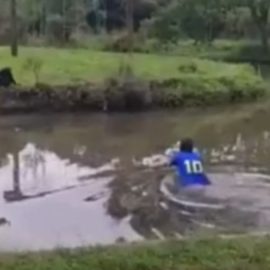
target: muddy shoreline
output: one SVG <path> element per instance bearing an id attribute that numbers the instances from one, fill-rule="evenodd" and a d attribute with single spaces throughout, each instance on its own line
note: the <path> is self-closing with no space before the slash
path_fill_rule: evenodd
<path id="1" fill-rule="evenodd" d="M 120 80 L 116 79 L 100 84 L 86 83 L 82 84 L 72 85 L 53 86 L 41 84 L 31 87 L 16 86 L 0 89 L 0 114 L 20 114 L 41 112 L 131 112 L 164 109 L 179 109 L 191 107 L 201 107 L 231 104 L 235 104 L 243 102 L 253 102 L 265 96 L 266 92 L 263 86 L 246 90 L 244 89 L 233 88 L 226 80 L 220 82 L 220 89 L 201 89 L 199 85 L 194 90 L 183 87 L 180 79 L 170 79 L 163 81 L 154 81 Z"/>

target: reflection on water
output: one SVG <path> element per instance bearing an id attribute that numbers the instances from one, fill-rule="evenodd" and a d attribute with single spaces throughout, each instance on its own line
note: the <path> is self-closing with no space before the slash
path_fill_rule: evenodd
<path id="1" fill-rule="evenodd" d="M 111 195 L 108 186 L 113 177 L 92 180 L 82 184 L 79 179 L 84 175 L 95 175 L 98 171 L 114 170 L 114 165 L 109 163 L 95 169 L 60 159 L 55 153 L 39 149 L 32 144 L 27 144 L 21 151 L 13 154 L 8 154 L 6 163 L 0 170 L 0 188 L 3 192 L 3 197 L 0 208 L 1 215 L 6 217 L 10 224 L 0 230 L 0 249 L 28 249 L 53 248 L 57 246 L 78 246 L 97 243 L 111 243 L 121 237 L 136 240 L 141 239 L 131 228 L 127 220 L 117 221 L 107 215 L 105 205 Z M 85 203 L 84 200 L 91 195 L 94 199 L 89 203 Z"/>
<path id="2" fill-rule="evenodd" d="M 179 237 L 194 231 L 218 231 L 227 232 L 263 229 L 270 224 L 267 207 L 269 188 L 258 189 L 258 174 L 269 174 L 270 144 L 269 108 L 251 111 L 246 106 L 220 110 L 199 112 L 182 112 L 111 115 L 80 115 L 9 117 L 0 118 L 0 162 L 0 191 L 4 194 L 0 198 L 0 249 L 28 249 L 51 248 L 58 246 L 70 247 L 127 240 L 139 240 L 143 238 L 160 238 L 167 236 Z M 225 197 L 230 194 L 249 202 L 245 206 L 233 204 L 218 215 L 211 212 L 200 213 L 174 206 L 160 193 L 160 183 L 171 170 L 163 166 L 152 167 L 163 164 L 162 155 L 168 146 L 173 144 L 184 136 L 192 136 L 203 154 L 207 169 L 215 175 L 215 193 Z M 228 191 L 226 183 L 233 183 L 246 180 L 247 186 Z M 262 203 L 258 203 L 258 197 L 264 198 Z M 263 216 L 266 220 L 258 222 Z M 240 219 L 246 221 L 241 224 Z"/>
<path id="3" fill-rule="evenodd" d="M 95 175 L 99 172 L 111 171 L 114 170 L 114 165 L 110 163 L 104 165 L 97 168 L 92 168 L 74 163 L 72 164 L 68 159 L 64 160 L 59 158 L 55 153 L 48 151 L 38 149 L 35 145 L 28 143 L 22 151 L 12 154 L 8 154 L 6 164 L 0 169 L 0 178 L 3 179 L 0 184 L 0 188 L 4 190 L 4 198 L 8 201 L 16 201 L 33 197 L 37 197 L 63 190 L 69 189 L 78 186 L 80 183 L 79 179 L 85 175 Z M 7 190 L 8 186 L 12 189 Z M 13 171 L 13 175 L 9 173 Z M 11 182 L 13 186 L 11 187 Z"/>

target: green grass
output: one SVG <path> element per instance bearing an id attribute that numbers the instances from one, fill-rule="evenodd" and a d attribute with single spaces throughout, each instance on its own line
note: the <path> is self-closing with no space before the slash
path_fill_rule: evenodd
<path id="1" fill-rule="evenodd" d="M 177 45 L 171 45 L 171 46 L 168 52 L 181 56 L 191 56 L 206 59 L 235 62 L 265 63 L 270 63 L 270 53 L 265 53 L 262 48 L 260 42 L 256 40 L 253 41 L 249 40 L 228 40 L 218 39 L 210 45 L 202 44 L 198 45 L 194 45 L 194 42 L 190 40 L 183 40 L 179 41 Z"/>
<path id="2" fill-rule="evenodd" d="M 62 250 L 45 253 L 13 254 L 4 254 L 0 255 L 0 269 L 3 270 L 98 270 L 215 270 L 262 270 L 270 268 L 270 242 L 269 238 L 244 238 L 246 239 L 222 240 L 213 239 L 203 240 L 192 240 L 184 242 L 169 242 L 130 246 L 99 248 L 66 251 Z"/>
<path id="3" fill-rule="evenodd" d="M 238 65 L 221 63 L 205 60 L 201 60 L 190 57 L 175 56 L 148 54 L 134 54 L 130 60 L 126 54 L 95 51 L 84 49 L 65 49 L 43 48 L 29 48 L 24 47 L 20 49 L 20 53 L 18 58 L 11 58 L 8 47 L 0 47 L 0 67 L 9 66 L 13 69 L 17 82 L 24 85 L 30 85 L 34 83 L 34 75 L 32 71 L 25 68 L 25 64 L 29 58 L 38 58 L 42 63 L 42 68 L 40 74 L 40 82 L 50 84 L 61 84 L 76 83 L 84 81 L 91 82 L 99 82 L 109 77 L 117 76 L 119 68 L 124 63 L 130 63 L 134 72 L 139 78 L 146 79 L 160 80 L 172 78 L 184 78 L 188 79 L 198 75 L 205 79 L 224 77 L 256 77 L 251 67 L 247 65 Z M 195 65 L 197 69 L 194 71 L 189 69 L 190 64 Z M 185 65 L 188 67 L 186 71 Z M 181 70 L 178 69 L 181 65 Z"/>
<path id="4" fill-rule="evenodd" d="M 146 39 L 143 41 L 135 39 L 134 50 L 138 52 L 159 53 L 163 53 L 169 55 L 175 55 L 187 57 L 197 57 L 197 58 L 214 60 L 235 62 L 264 63 L 270 63 L 270 53 L 265 53 L 262 47 L 260 40 L 241 39 L 237 40 L 233 39 L 219 39 L 215 40 L 212 44 L 203 44 L 203 43 L 195 45 L 194 40 L 184 39 L 179 40 L 176 44 L 168 42 L 169 43 L 163 43 L 155 39 Z M 101 46 L 102 42 L 99 43 L 99 47 L 95 46 L 92 46 L 93 49 L 100 50 L 106 50 L 106 41 L 103 40 L 103 47 Z M 113 51 L 113 47 L 108 49 Z"/>

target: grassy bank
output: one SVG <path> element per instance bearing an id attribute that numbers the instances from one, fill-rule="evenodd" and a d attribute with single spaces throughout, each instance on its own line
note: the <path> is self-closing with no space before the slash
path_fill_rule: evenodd
<path id="1" fill-rule="evenodd" d="M 18 83 L 25 85 L 33 84 L 35 79 L 32 70 L 28 67 L 27 63 L 29 59 L 37 59 L 41 64 L 41 68 L 39 73 L 40 82 L 48 84 L 64 84 L 91 81 L 102 81 L 107 78 L 117 76 L 120 67 L 124 64 L 128 63 L 136 75 L 142 79 L 159 80 L 175 78 L 181 78 L 199 76 L 205 79 L 219 78 L 221 77 L 234 78 L 251 77 L 250 79 L 256 78 L 248 65 L 232 65 L 199 59 L 192 57 L 195 53 L 189 45 L 189 52 L 183 52 L 184 56 L 173 56 L 158 54 L 134 54 L 132 58 L 128 58 L 127 54 L 95 51 L 84 49 L 65 49 L 43 48 L 21 48 L 19 58 L 12 58 L 8 48 L 4 47 L 0 47 L 0 67 L 9 66 L 13 69 Z"/>
<path id="2" fill-rule="evenodd" d="M 269 269 L 270 253 L 270 240 L 267 238 L 262 239 L 250 238 L 245 239 L 225 240 L 219 240 L 215 239 L 180 242 L 154 243 L 145 245 L 101 248 L 87 249 L 68 251 L 56 251 L 45 253 L 38 253 L 14 255 L 2 254 L 0 257 L 0 270 L 46 270 L 50 269 L 59 270 L 148 270 L 212 270 L 258 270 Z"/>
<path id="3" fill-rule="evenodd" d="M 256 74 L 251 66 L 243 64 L 230 64 L 188 57 L 151 54 L 135 54 L 130 58 L 125 54 L 93 51 L 84 49 L 21 48 L 19 57 L 15 59 L 10 56 L 8 48 L 2 47 L 0 51 L 1 67 L 10 66 L 14 72 L 15 79 L 22 86 L 0 92 L 0 111 L 35 111 L 43 109 L 52 110 L 123 110 L 133 110 L 153 108 L 180 108 L 190 106 L 213 105 L 256 100 L 266 94 L 266 86 L 262 78 Z M 40 85 L 44 84 L 47 86 L 33 86 L 37 77 Z"/>

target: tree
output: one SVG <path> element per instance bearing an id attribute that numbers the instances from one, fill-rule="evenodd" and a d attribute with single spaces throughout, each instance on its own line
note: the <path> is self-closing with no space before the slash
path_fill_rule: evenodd
<path id="1" fill-rule="evenodd" d="M 215 39 L 221 34 L 225 27 L 226 21 L 226 15 L 227 9 L 224 1 L 218 0 L 186 0 L 181 2 L 183 3 L 178 7 L 178 11 L 180 15 L 180 24 L 181 28 L 190 38 L 194 39 L 196 43 L 201 42 L 211 43 Z"/>
<path id="2" fill-rule="evenodd" d="M 20 0 L 18 3 L 18 7 L 21 16 L 25 22 L 27 31 L 30 35 L 54 37 L 61 41 L 69 41 L 72 33 L 79 30 L 87 25 L 86 15 L 90 7 L 89 0 Z M 57 35 L 54 34 L 57 32 Z"/>
<path id="3" fill-rule="evenodd" d="M 173 36 L 173 33 L 180 35 L 181 31 L 187 36 L 195 41 L 195 43 L 201 42 L 205 42 L 210 43 L 220 35 L 223 31 L 225 27 L 226 23 L 226 17 L 229 6 L 225 0 L 175 0 L 170 3 L 166 8 L 162 8 L 161 12 L 158 15 L 159 18 L 155 21 L 160 25 L 155 26 L 156 32 L 160 29 L 165 35 L 171 33 L 171 39 L 176 40 L 178 37 Z M 162 26 L 162 22 L 164 25 Z"/>
<path id="4" fill-rule="evenodd" d="M 106 21 L 106 10 L 104 5 L 104 1 L 98 0 L 91 0 L 90 3 L 89 10 L 86 15 L 86 20 L 89 26 L 93 29 L 95 33 L 99 33 L 102 27 L 105 27 Z"/>
<path id="5" fill-rule="evenodd" d="M 178 39 L 180 34 L 180 20 L 178 12 L 176 12 L 176 8 L 178 8 L 178 3 L 173 3 L 161 8 L 160 8 L 153 18 L 152 18 L 148 21 L 149 27 L 149 35 L 154 37 L 158 39 L 163 43 L 171 42 L 175 43 Z"/>
<path id="6" fill-rule="evenodd" d="M 268 0 L 247 0 L 247 4 L 250 9 L 253 20 L 256 25 L 260 35 L 262 47 L 265 52 L 268 52 L 269 44 L 268 33 L 269 29 L 268 20 L 269 22 L 269 17 L 270 1 Z"/>
<path id="7" fill-rule="evenodd" d="M 87 16 L 87 20 L 89 25 L 94 29 L 96 29 L 99 20 L 105 20 L 106 29 L 108 32 L 125 28 L 127 24 L 127 13 L 130 12 L 126 9 L 133 9 L 133 27 L 136 32 L 138 30 L 143 20 L 150 17 L 155 10 L 158 5 L 158 0 L 132 0 L 130 3 L 129 0 L 92 0 Z"/>
<path id="8" fill-rule="evenodd" d="M 11 0 L 11 20 L 11 52 L 12 56 L 17 57 L 18 53 L 18 41 L 17 24 L 17 0 Z"/>
<path id="9" fill-rule="evenodd" d="M 269 18 L 270 4 L 270 0 L 229 0 L 231 4 L 235 6 L 236 7 L 247 7 L 250 11 L 251 16 L 253 21 L 256 26 L 259 35 L 261 40 L 261 44 L 264 51 L 268 53 L 269 47 L 269 40 L 268 36 L 269 28 Z"/>

